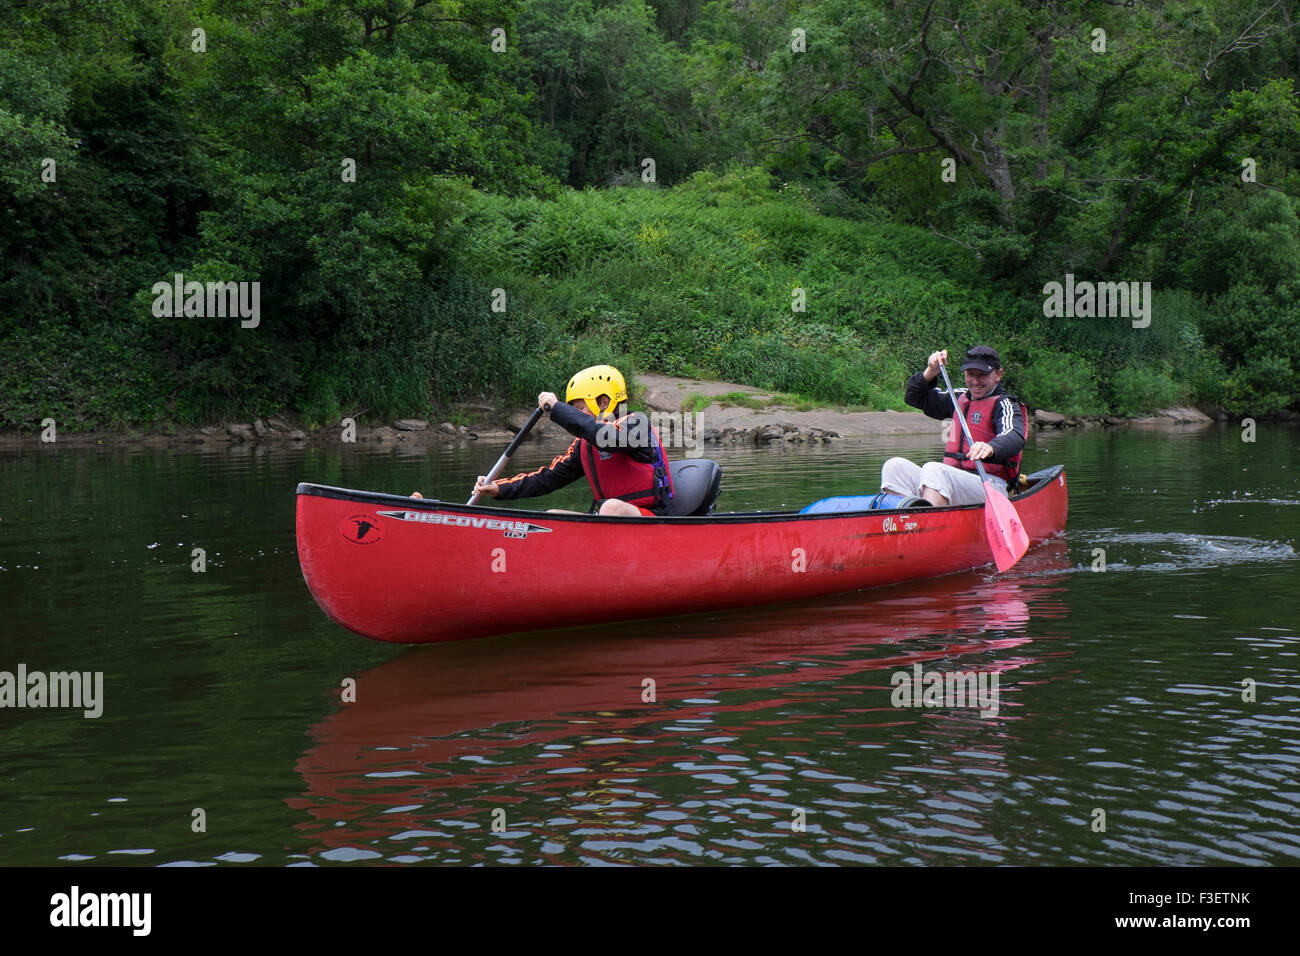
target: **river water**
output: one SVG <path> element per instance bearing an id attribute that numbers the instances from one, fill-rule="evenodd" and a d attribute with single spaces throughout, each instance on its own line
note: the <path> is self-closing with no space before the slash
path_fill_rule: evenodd
<path id="1" fill-rule="evenodd" d="M 1252 443 L 1235 427 L 1169 432 L 1126 430 L 1035 435 L 1025 463 L 1032 469 L 1063 461 L 1070 477 L 1069 529 L 1000 576 L 992 568 L 799 605 L 410 648 L 374 643 L 331 624 L 308 595 L 294 546 L 294 484 L 303 481 L 462 500 L 501 449 L 470 444 L 416 453 L 358 446 L 302 449 L 92 450 L 46 446 L 0 456 L 0 670 L 103 672 L 102 716 L 71 709 L 0 708 L 0 865 L 354 865 L 370 863 L 915 864 L 1297 864 L 1300 860 L 1299 456 L 1295 431 L 1262 425 Z M 935 444 L 920 435 L 765 448 L 707 447 L 725 470 L 719 510 L 793 509 L 822 496 L 872 492 L 886 456 L 931 457 Z M 1000 680 L 997 708 L 893 707 L 893 675 L 979 670 Z M 584 556 L 594 592 L 619 586 L 617 553 Z M 562 445 L 530 442 L 515 457 L 520 468 L 544 464 Z M 586 507 L 577 487 L 519 507 Z M 657 683 L 653 704 L 633 696 L 647 676 Z M 340 700 L 346 679 L 356 680 L 356 702 Z M 194 548 L 204 549 L 207 570 L 193 571 Z"/>

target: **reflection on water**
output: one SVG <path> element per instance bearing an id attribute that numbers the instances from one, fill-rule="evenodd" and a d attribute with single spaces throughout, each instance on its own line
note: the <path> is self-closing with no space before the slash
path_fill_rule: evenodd
<path id="1" fill-rule="evenodd" d="M 615 636 L 596 629 L 414 649 L 358 677 L 358 697 L 312 729 L 314 743 L 297 764 L 308 790 L 290 805 L 308 811 L 313 822 L 298 826 L 311 853 L 335 861 L 334 848 L 361 846 L 404 861 L 504 861 L 524 854 L 533 861 L 776 860 L 870 861 L 899 854 L 882 842 L 889 831 L 904 832 L 928 847 L 924 855 L 1000 859 L 999 841 L 984 818 L 991 799 L 979 781 L 1003 771 L 1005 745 L 1019 719 L 1018 670 L 1047 656 L 1066 656 L 1049 631 L 1032 641 L 1024 632 L 1032 618 L 1042 626 L 1066 614 L 1056 573 L 1070 564 L 1063 541 L 1038 549 L 1014 577 L 973 575 L 803 606 L 630 625 Z M 899 709 L 891 705 L 891 675 L 920 663 L 926 671 L 976 670 L 999 675 L 1002 696 L 997 717 L 980 717 L 975 710 Z M 863 822 L 864 800 L 882 806 L 892 793 L 915 809 Z M 828 736 L 837 739 L 832 755 L 817 753 Z M 800 813 L 808 824 L 800 833 L 790 827 Z M 698 799 L 681 801 L 683 787 L 698 792 Z"/>

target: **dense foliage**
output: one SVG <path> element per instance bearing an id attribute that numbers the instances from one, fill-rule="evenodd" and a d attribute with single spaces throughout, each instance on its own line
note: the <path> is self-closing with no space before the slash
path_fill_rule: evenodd
<path id="1" fill-rule="evenodd" d="M 410 414 L 478 392 L 521 401 L 586 362 L 617 360 L 648 370 L 711 375 L 842 403 L 896 407 L 903 380 L 931 348 L 989 342 L 1004 350 L 1013 386 L 1034 405 L 1066 412 L 1136 413 L 1187 399 L 1259 416 L 1300 403 L 1299 3 L 1281 0 L 1265 8 L 1219 0 L 1175 4 L 1018 0 L 322 0 L 5 0 L 0 30 L 0 424 L 32 430 L 47 415 L 71 427 L 152 426 L 295 408 L 319 424 L 349 413 Z M 1152 283 L 1152 322 L 1045 316 L 1043 286 L 1068 274 L 1095 281 Z M 153 283 L 185 280 L 260 283 L 261 324 L 246 329 L 237 318 L 155 315 Z"/>

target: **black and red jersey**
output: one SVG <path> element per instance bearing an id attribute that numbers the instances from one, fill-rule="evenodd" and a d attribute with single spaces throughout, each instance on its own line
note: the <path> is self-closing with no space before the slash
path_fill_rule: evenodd
<path id="1" fill-rule="evenodd" d="M 1027 424 L 1023 404 L 999 384 L 991 393 L 976 404 L 977 421 L 967 418 L 974 440 L 985 441 L 993 448 L 993 455 L 983 462 L 990 474 L 1014 479 L 1027 438 Z M 947 391 L 927 383 L 923 371 L 915 374 L 908 380 L 904 400 L 910 406 L 920 409 L 929 417 L 940 420 L 949 419 L 953 422 L 945 457 L 953 459 L 944 463 L 974 471 L 974 463 L 963 458 L 967 445 L 955 419 L 955 406 Z M 955 392 L 964 405 L 971 401 L 967 388 L 956 388 Z"/>
<path id="2" fill-rule="evenodd" d="M 556 403 L 550 411 L 552 420 L 576 436 L 564 453 L 555 457 L 549 465 L 505 479 L 498 479 L 498 501 L 544 495 L 570 484 L 581 477 L 587 476 L 596 502 L 619 497 L 641 507 L 661 506 L 671 494 L 671 482 L 665 457 L 658 437 L 643 414 L 634 413 L 614 422 L 601 421 L 566 404 Z"/>

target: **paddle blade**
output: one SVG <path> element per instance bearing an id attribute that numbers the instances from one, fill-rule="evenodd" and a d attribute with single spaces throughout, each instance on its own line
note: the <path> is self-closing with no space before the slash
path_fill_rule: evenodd
<path id="1" fill-rule="evenodd" d="M 986 481 L 985 486 L 986 499 L 984 516 L 987 536 L 999 572 L 1005 572 L 1017 563 L 1029 547 L 1029 538 L 1021 523 L 1013 504 L 997 492 Z"/>

